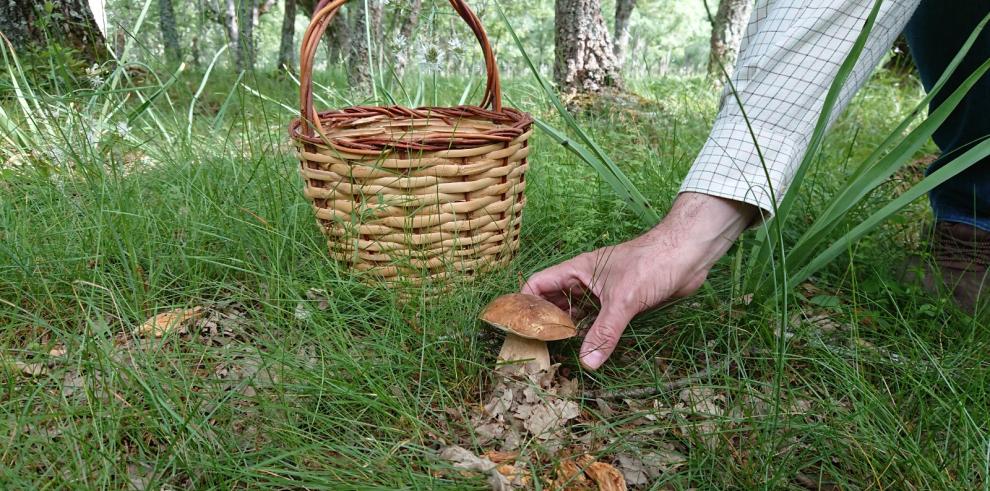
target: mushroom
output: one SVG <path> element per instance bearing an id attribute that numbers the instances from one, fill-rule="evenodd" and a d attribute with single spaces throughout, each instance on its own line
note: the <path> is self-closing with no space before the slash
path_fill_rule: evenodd
<path id="1" fill-rule="evenodd" d="M 577 329 L 569 315 L 547 300 L 532 295 L 515 293 L 501 296 L 492 301 L 481 314 L 479 319 L 507 333 L 498 357 L 499 362 L 528 361 L 535 364 L 537 369 L 544 370 L 551 366 L 546 342 L 571 338 L 577 334 Z"/>

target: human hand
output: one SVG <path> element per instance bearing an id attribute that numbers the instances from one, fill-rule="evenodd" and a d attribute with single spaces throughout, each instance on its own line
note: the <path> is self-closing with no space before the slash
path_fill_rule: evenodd
<path id="1" fill-rule="evenodd" d="M 710 269 L 745 229 L 756 214 L 757 208 L 744 203 L 696 193 L 683 193 L 677 198 L 670 212 L 659 225 L 645 234 L 627 242 L 585 253 L 533 275 L 522 288 L 522 292 L 543 297 L 566 311 L 573 311 L 569 299 L 590 293 L 599 299 L 600 312 L 582 344 L 580 359 L 583 366 L 592 370 L 599 368 L 613 352 L 623 331 L 634 316 L 670 300 L 690 295 L 703 284 Z"/>

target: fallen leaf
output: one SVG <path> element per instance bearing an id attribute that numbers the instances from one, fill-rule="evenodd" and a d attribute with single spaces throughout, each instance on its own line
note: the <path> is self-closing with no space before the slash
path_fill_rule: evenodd
<path id="1" fill-rule="evenodd" d="M 306 293 L 306 298 L 317 303 L 317 310 L 324 311 L 329 308 L 329 299 L 331 295 L 327 290 L 311 288 Z"/>
<path id="2" fill-rule="evenodd" d="M 307 321 L 312 318 L 312 314 L 310 310 L 304 304 L 300 302 L 296 307 L 294 313 L 294 317 L 298 320 L 303 321 Z"/>
<path id="3" fill-rule="evenodd" d="M 68 353 L 64 345 L 58 345 L 50 350 L 49 355 L 51 357 L 58 358 L 63 357 Z"/>
<path id="4" fill-rule="evenodd" d="M 488 483 L 493 491 L 510 491 L 513 489 L 508 479 L 498 471 L 496 464 L 487 458 L 479 457 L 472 452 L 462 447 L 455 445 L 451 445 L 440 450 L 439 455 L 442 459 L 446 460 L 452 463 L 455 468 L 485 473 L 489 474 Z"/>
<path id="5" fill-rule="evenodd" d="M 149 319 L 135 330 L 135 334 L 142 337 L 151 336 L 159 338 L 177 329 L 183 330 L 187 322 L 200 318 L 203 314 L 203 308 L 198 306 L 191 309 L 175 309 L 171 311 L 159 314 Z"/>
<path id="6" fill-rule="evenodd" d="M 532 434 L 542 439 L 546 439 L 551 437 L 569 420 L 576 418 L 580 415 L 580 408 L 576 402 L 569 401 L 558 400 L 554 401 L 548 401 L 544 404 L 534 405 L 529 413 L 529 417 L 523 422 L 525 428 Z"/>
<path id="7" fill-rule="evenodd" d="M 64 374 L 61 385 L 61 392 L 63 397 L 68 398 L 72 396 L 77 392 L 86 392 L 78 390 L 85 387 L 85 380 L 82 375 L 77 372 L 72 370 L 68 370 Z"/>
<path id="8" fill-rule="evenodd" d="M 642 486 L 648 484 L 651 478 L 650 474 L 650 470 L 640 458 L 630 455 L 621 454 L 617 456 L 619 469 L 628 484 L 632 486 Z"/>
<path id="9" fill-rule="evenodd" d="M 606 400 L 599 398 L 595 400 L 603 418 L 608 419 L 612 418 L 617 412 L 610 406 Z"/>
<path id="10" fill-rule="evenodd" d="M 148 466 L 132 464 L 127 464 L 127 476 L 132 488 L 137 491 L 142 491 L 148 489 L 154 480 L 154 474 Z"/>
<path id="11" fill-rule="evenodd" d="M 579 466 L 572 459 L 566 458 L 560 461 L 556 470 L 556 479 L 550 483 L 550 488 L 559 491 L 570 491 L 589 490 L 593 489 L 593 485 L 587 479 Z"/>
<path id="12" fill-rule="evenodd" d="M 45 375 L 48 373 L 48 369 L 44 364 L 38 363 L 26 363 L 19 361 L 14 361 L 11 363 L 0 362 L 0 372 L 5 367 L 11 371 L 18 372 L 27 377 L 37 377 Z"/>
<path id="13" fill-rule="evenodd" d="M 506 464 L 501 464 L 496 468 L 497 472 L 508 479 L 512 489 L 519 489 L 517 488 L 527 489 L 531 487 L 530 484 L 531 479 L 528 473 L 525 471 L 523 466 L 518 467 L 514 465 Z"/>
<path id="14" fill-rule="evenodd" d="M 617 467 L 621 472 L 628 485 L 637 486 L 645 486 L 665 473 L 676 469 L 684 465 L 687 460 L 685 456 L 671 449 L 662 449 L 641 455 L 625 454 L 619 454 Z"/>
<path id="15" fill-rule="evenodd" d="M 623 475 L 615 467 L 603 462 L 594 462 L 585 468 L 584 472 L 597 484 L 600 491 L 625 491 L 627 488 Z"/>
<path id="16" fill-rule="evenodd" d="M 489 450 L 483 454 L 483 457 L 489 459 L 494 463 L 499 464 L 507 462 L 516 460 L 519 455 L 519 451 L 505 451 Z"/>

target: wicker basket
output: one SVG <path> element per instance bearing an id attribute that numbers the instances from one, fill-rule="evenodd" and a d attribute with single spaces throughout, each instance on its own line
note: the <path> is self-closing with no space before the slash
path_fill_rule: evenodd
<path id="1" fill-rule="evenodd" d="M 312 201 L 318 222 L 327 237 L 331 256 L 352 268 L 389 283 L 403 282 L 443 284 L 456 277 L 468 279 L 481 270 L 506 263 L 518 248 L 521 220 L 532 117 L 518 110 L 502 107 L 499 77 L 492 49 L 478 17 L 460 0 L 449 1 L 481 43 L 487 71 L 487 84 L 481 105 L 448 108 L 354 107 L 317 113 L 313 104 L 312 68 L 319 41 L 336 11 L 348 0 L 324 0 L 317 5 L 312 21 L 303 38 L 300 58 L 301 104 L 302 116 L 291 123 L 290 134 L 298 146 L 306 197 Z"/>

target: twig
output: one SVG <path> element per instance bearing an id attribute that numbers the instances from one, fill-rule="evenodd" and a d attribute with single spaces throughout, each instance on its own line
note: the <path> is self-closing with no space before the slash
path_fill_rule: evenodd
<path id="1" fill-rule="evenodd" d="M 655 386 L 632 389 L 618 390 L 589 390 L 581 393 L 581 398 L 586 399 L 636 399 L 649 397 L 683 388 L 694 384 L 701 380 L 709 377 L 713 374 L 724 370 L 728 368 L 732 360 L 727 359 L 722 362 L 699 371 L 695 373 L 660 386 Z"/>

